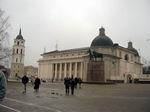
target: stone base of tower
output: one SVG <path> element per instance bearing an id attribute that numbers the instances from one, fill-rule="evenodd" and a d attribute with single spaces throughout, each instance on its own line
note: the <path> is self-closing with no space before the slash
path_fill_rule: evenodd
<path id="1" fill-rule="evenodd" d="M 24 71 L 24 64 L 16 63 L 12 63 L 11 66 L 11 70 L 10 79 L 15 80 L 19 80 L 23 77 Z"/>

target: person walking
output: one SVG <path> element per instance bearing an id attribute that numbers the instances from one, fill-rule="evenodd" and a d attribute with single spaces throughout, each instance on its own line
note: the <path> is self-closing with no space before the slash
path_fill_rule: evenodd
<path id="1" fill-rule="evenodd" d="M 79 76 L 78 81 L 80 90 L 81 88 L 81 86 L 82 80 Z"/>
<path id="2" fill-rule="evenodd" d="M 66 95 L 69 95 L 70 81 L 70 78 L 69 77 L 65 77 L 64 79 L 64 83 L 65 87 Z"/>
<path id="3" fill-rule="evenodd" d="M 78 78 L 76 77 L 75 76 L 74 83 L 74 88 L 78 89 L 77 88 L 78 82 Z"/>
<path id="4" fill-rule="evenodd" d="M 41 83 L 41 82 L 40 78 L 36 77 L 34 84 L 34 88 L 35 92 L 38 92 L 39 91 L 39 87 Z"/>
<path id="5" fill-rule="evenodd" d="M 71 90 L 71 94 L 74 95 L 75 82 L 74 77 L 73 79 L 73 75 L 70 81 Z"/>
<path id="6" fill-rule="evenodd" d="M 24 89 L 23 93 L 26 93 L 26 86 L 29 80 L 29 79 L 26 75 L 25 73 L 24 76 L 22 78 L 22 82 L 24 86 Z"/>
<path id="7" fill-rule="evenodd" d="M 6 94 L 7 83 L 5 75 L 3 71 L 4 70 L 4 66 L 0 66 L 0 102 L 3 100 Z"/>

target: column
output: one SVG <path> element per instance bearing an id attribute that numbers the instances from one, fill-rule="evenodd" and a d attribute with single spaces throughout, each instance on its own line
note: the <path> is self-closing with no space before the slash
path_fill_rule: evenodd
<path id="1" fill-rule="evenodd" d="M 83 63 L 81 61 L 80 66 L 80 76 L 79 76 L 82 80 L 82 75 Z"/>
<path id="2" fill-rule="evenodd" d="M 55 76 L 55 64 L 53 62 L 52 67 L 52 82 L 54 80 Z"/>
<path id="3" fill-rule="evenodd" d="M 59 70 L 59 80 L 63 79 L 62 78 L 62 63 L 60 63 Z"/>
<path id="4" fill-rule="evenodd" d="M 64 63 L 64 77 L 66 77 L 66 63 Z"/>
<path id="5" fill-rule="evenodd" d="M 84 62 L 84 69 L 83 80 L 86 81 L 87 81 L 87 62 Z"/>
<path id="6" fill-rule="evenodd" d="M 55 73 L 54 77 L 55 75 L 54 80 L 58 79 L 57 78 L 57 63 L 55 63 Z"/>
<path id="7" fill-rule="evenodd" d="M 70 61 L 70 63 L 69 66 L 70 64 L 69 71 L 69 77 L 72 77 L 72 63 Z"/>
<path id="8" fill-rule="evenodd" d="M 49 77 L 49 79 L 52 79 L 53 75 L 52 72 L 53 74 L 52 69 L 53 71 L 53 64 L 51 62 L 49 65 L 49 69 L 48 67 L 49 71 L 48 69 L 49 73 L 48 71 Z"/>
<path id="9" fill-rule="evenodd" d="M 75 62 L 75 77 L 77 77 L 77 62 Z"/>

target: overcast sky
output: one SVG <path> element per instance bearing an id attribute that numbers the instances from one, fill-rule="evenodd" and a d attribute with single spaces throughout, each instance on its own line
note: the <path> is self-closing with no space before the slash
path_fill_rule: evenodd
<path id="1" fill-rule="evenodd" d="M 19 28 L 21 27 L 23 36 L 26 42 L 25 43 L 25 65 L 31 65 L 38 66 L 37 60 L 38 61 L 40 57 L 41 59 L 40 55 L 44 52 L 45 47 L 47 52 L 54 50 L 57 42 L 58 44 L 58 49 L 61 50 L 73 48 L 88 47 L 92 41 L 99 33 L 98 29 L 102 26 L 106 29 L 106 35 L 112 39 L 114 43 L 120 43 L 118 44 L 124 47 L 127 47 L 127 42 L 132 40 L 134 48 L 138 49 L 140 55 L 150 61 L 150 41 L 145 41 L 150 38 L 150 0 L 0 0 L 0 6 L 10 18 L 9 22 L 10 22 L 11 26 L 10 31 L 10 42 L 12 47 L 13 41 L 19 33 Z"/>

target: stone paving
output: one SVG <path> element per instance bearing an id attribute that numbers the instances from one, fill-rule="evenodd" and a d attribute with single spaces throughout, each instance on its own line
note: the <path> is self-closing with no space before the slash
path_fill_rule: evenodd
<path id="1" fill-rule="evenodd" d="M 22 95 L 23 87 L 21 83 L 15 83 L 9 82 L 8 84 L 8 88 L 6 97 L 4 101 L 0 104 L 0 112 L 150 112 L 150 84 L 125 84 L 103 85 L 94 85 L 84 84 L 82 85 L 82 89 L 76 89 L 75 91 L 75 95 L 71 95 L 67 96 L 66 97 L 63 83 L 52 83 L 48 84 L 46 83 L 41 85 L 39 93 L 35 93 L 33 90 L 33 86 L 29 83 L 27 87 L 27 93 Z"/>

